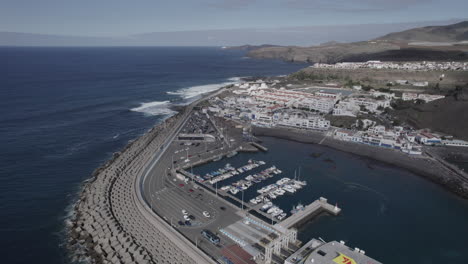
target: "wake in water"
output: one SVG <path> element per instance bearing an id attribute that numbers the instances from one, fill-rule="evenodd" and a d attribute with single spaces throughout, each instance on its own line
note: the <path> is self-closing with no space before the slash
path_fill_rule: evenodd
<path id="1" fill-rule="evenodd" d="M 176 91 L 169 91 L 165 93 L 172 95 L 177 95 L 181 96 L 185 100 L 197 97 L 198 96 L 211 92 L 215 91 L 223 87 L 224 86 L 233 84 L 238 83 L 241 79 L 241 77 L 234 77 L 227 79 L 227 82 L 212 84 L 202 85 L 189 87 L 187 88 L 180 89 Z"/>
<path id="2" fill-rule="evenodd" d="M 176 113 L 176 112 L 170 109 L 170 102 L 168 101 L 155 101 L 153 102 L 143 103 L 138 107 L 130 109 L 131 111 L 145 113 L 143 114 L 154 116 L 170 116 Z"/>

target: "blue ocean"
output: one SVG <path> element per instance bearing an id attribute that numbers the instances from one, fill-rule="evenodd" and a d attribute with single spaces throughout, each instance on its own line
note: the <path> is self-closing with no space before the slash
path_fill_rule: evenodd
<path id="1" fill-rule="evenodd" d="M 53 264 L 70 262 L 65 245 L 64 225 L 83 181 L 89 178 L 93 170 L 134 139 L 162 120 L 175 113 L 170 106 L 185 104 L 208 92 L 227 84 L 238 82 L 240 77 L 285 75 L 298 70 L 308 65 L 269 60 L 253 60 L 245 57 L 245 52 L 215 48 L 171 48 L 167 47 L 127 48 L 11 48 L 0 48 L 0 239 L 1 263 Z M 407 171 L 317 145 L 310 145 L 271 138 L 262 138 L 263 144 L 271 150 L 266 153 L 241 154 L 232 158 L 194 168 L 195 173 L 203 174 L 230 163 L 239 167 L 250 158 L 263 160 L 282 169 L 285 177 L 294 177 L 295 171 L 301 168 L 301 179 L 307 180 L 308 186 L 296 195 L 274 201 L 286 211 L 290 210 L 293 204 L 310 202 L 323 196 L 344 209 L 339 217 L 322 216 L 303 227 L 298 235 L 302 241 L 320 237 L 326 240 L 344 240 L 348 245 L 366 250 L 367 254 L 384 263 L 466 263 L 468 240 L 468 201 L 458 198 L 437 185 Z M 255 193 L 245 192 L 249 200 Z"/>
<path id="2" fill-rule="evenodd" d="M 217 48 L 164 48 L 11 48 L 0 48 L 0 235 L 1 263 L 45 263 L 50 264 L 67 262 L 63 235 L 64 221 L 83 181 L 90 177 L 92 171 L 133 139 L 172 114 L 171 104 L 183 104 L 195 99 L 203 93 L 215 90 L 226 84 L 233 83 L 246 76 L 267 76 L 288 74 L 306 66 L 278 61 L 267 61 L 248 59 L 242 51 L 224 50 Z"/>

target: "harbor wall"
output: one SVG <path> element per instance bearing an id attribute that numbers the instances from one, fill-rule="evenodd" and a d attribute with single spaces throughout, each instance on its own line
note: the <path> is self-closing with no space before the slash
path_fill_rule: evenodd
<path id="1" fill-rule="evenodd" d="M 176 130 L 187 117 L 195 105 L 206 97 L 181 109 L 179 113 L 151 129 L 141 137 L 131 142 L 120 152 L 115 153 L 111 159 L 93 172 L 93 177 L 84 183 L 78 200 L 75 205 L 72 217 L 67 221 L 69 234 L 68 245 L 73 252 L 76 260 L 81 261 L 86 260 L 92 263 L 187 263 L 215 263 L 210 257 L 198 249 L 157 215 L 148 210 L 149 206 L 145 203 L 141 193 L 140 187 L 142 175 L 153 160 L 156 153 L 161 151 L 169 138 L 173 137 Z"/>

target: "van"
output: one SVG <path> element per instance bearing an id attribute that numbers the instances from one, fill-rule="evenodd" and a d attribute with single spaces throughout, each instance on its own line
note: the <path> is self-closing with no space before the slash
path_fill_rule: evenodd
<path id="1" fill-rule="evenodd" d="M 204 229 L 201 233 L 204 237 L 212 243 L 216 245 L 218 245 L 220 242 L 220 238 L 214 234 L 214 233 L 209 230 Z"/>

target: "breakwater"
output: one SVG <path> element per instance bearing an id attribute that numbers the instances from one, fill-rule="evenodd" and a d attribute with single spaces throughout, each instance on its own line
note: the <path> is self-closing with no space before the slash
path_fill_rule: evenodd
<path id="1" fill-rule="evenodd" d="M 69 245 L 73 248 L 80 248 L 77 257 L 82 259 L 87 258 L 96 263 L 212 263 L 211 258 L 198 249 L 149 209 L 142 197 L 140 183 L 146 168 L 155 160 L 157 154 L 163 152 L 165 144 L 169 138 L 173 137 L 184 122 L 197 102 L 195 102 L 183 109 L 176 115 L 155 127 L 136 140 L 131 142 L 120 152 L 114 154 L 113 159 L 94 171 L 92 179 L 84 184 L 80 197 L 75 206 L 74 213 L 69 225 Z"/>

